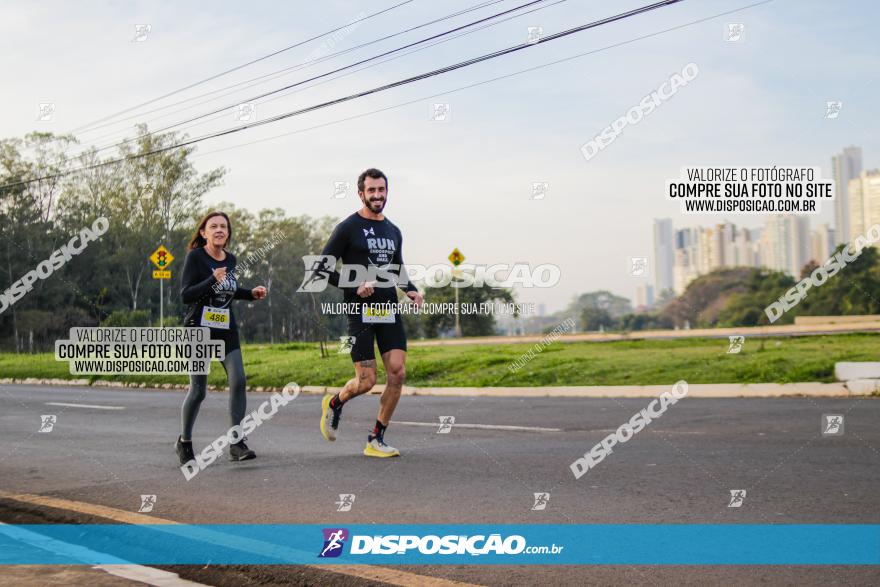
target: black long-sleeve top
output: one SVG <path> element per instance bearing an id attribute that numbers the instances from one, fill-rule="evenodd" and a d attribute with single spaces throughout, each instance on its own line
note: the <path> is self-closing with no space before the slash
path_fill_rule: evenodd
<path id="1" fill-rule="evenodd" d="M 402 253 L 402 234 L 399 228 L 386 218 L 380 221 L 364 218 L 359 213 L 354 213 L 339 223 L 335 228 L 323 250 L 321 255 L 329 255 L 342 260 L 344 265 L 356 265 L 366 268 L 371 267 L 384 268 L 389 265 L 395 266 L 389 271 L 398 277 L 398 287 L 406 292 L 418 290 L 406 274 Z M 345 302 L 381 303 L 397 301 L 397 295 L 394 287 L 376 287 L 373 294 L 367 298 L 357 297 L 357 286 L 339 287 L 340 274 L 336 269 L 325 265 L 321 271 L 331 284 L 343 290 Z"/>
<path id="2" fill-rule="evenodd" d="M 233 254 L 226 252 L 225 260 L 219 261 L 211 257 L 202 246 L 189 251 L 184 262 L 181 287 L 181 299 L 187 306 L 184 324 L 188 326 L 199 326 L 204 306 L 216 308 L 230 308 L 230 332 L 238 331 L 235 315 L 230 306 L 234 299 L 255 300 L 252 291 L 238 286 L 237 278 L 235 274 L 236 258 Z M 219 267 L 227 267 L 227 277 L 219 285 L 212 272 Z M 212 328 L 212 334 L 226 330 Z"/>

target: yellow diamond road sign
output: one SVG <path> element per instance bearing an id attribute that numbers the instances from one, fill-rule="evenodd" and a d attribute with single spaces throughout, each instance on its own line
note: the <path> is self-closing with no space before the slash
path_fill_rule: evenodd
<path id="1" fill-rule="evenodd" d="M 173 255 L 161 244 L 152 254 L 149 258 L 159 270 L 166 270 L 174 260 Z"/>
<path id="2" fill-rule="evenodd" d="M 452 264 L 456 267 L 462 263 L 465 259 L 464 255 L 456 248 L 455 248 L 449 256 L 448 258 Z"/>

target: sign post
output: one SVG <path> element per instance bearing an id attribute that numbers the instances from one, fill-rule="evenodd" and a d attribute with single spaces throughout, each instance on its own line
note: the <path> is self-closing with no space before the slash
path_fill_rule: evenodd
<path id="1" fill-rule="evenodd" d="M 149 258 L 158 269 L 152 272 L 152 278 L 160 280 L 160 327 L 164 327 L 164 280 L 171 278 L 171 272 L 168 268 L 174 259 L 173 255 L 161 244 L 150 256 Z"/>
<path id="2" fill-rule="evenodd" d="M 453 266 L 453 277 L 456 277 L 456 269 L 465 259 L 464 255 L 460 252 L 458 248 L 455 248 L 450 254 L 448 258 Z M 459 300 L 459 288 L 454 286 L 456 312 L 455 317 L 455 334 L 458 338 L 462 336 L 460 323 Z"/>

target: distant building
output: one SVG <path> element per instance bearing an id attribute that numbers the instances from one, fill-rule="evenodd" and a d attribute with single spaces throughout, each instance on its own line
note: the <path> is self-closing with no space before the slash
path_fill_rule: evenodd
<path id="1" fill-rule="evenodd" d="M 673 288 L 673 272 L 674 256 L 673 227 L 671 219 L 654 219 L 653 231 L 654 249 L 655 285 L 657 293 Z"/>
<path id="2" fill-rule="evenodd" d="M 848 190 L 851 180 L 858 177 L 862 170 L 862 153 L 860 147 L 852 146 L 843 149 L 843 152 L 832 157 L 832 177 L 835 183 L 835 232 L 836 244 L 848 243 L 855 235 L 850 223 L 852 215 Z"/>
<path id="3" fill-rule="evenodd" d="M 740 267 L 766 267 L 776 269 L 797 277 L 813 255 L 813 236 L 810 232 L 808 218 L 801 216 L 788 215 L 769 217 L 764 228 L 753 229 L 739 228 L 727 221 L 710 228 L 698 227 L 674 230 L 673 237 L 673 290 L 676 295 L 681 295 L 693 280 L 718 269 Z M 826 226 L 820 232 L 828 243 L 833 243 L 834 231 Z M 878 198 L 878 212 L 880 212 L 880 198 Z"/>
<path id="4" fill-rule="evenodd" d="M 696 264 L 699 274 L 706 274 L 719 268 L 736 266 L 736 228 L 733 224 L 726 222 L 711 228 L 698 228 L 698 242 Z"/>
<path id="5" fill-rule="evenodd" d="M 673 290 L 676 295 L 681 295 L 686 289 L 689 283 L 698 277 L 696 262 L 692 257 L 695 256 L 695 247 L 684 248 L 676 249 L 675 254 L 674 277 L 673 275 L 674 285 Z"/>
<path id="6" fill-rule="evenodd" d="M 687 228 L 674 231 L 673 285 L 673 290 L 677 296 L 684 292 L 688 284 L 698 276 L 698 252 L 699 234 L 700 228 Z"/>
<path id="7" fill-rule="evenodd" d="M 821 264 L 830 257 L 836 246 L 834 234 L 834 229 L 830 228 L 828 224 L 826 223 L 811 231 L 811 259 L 817 264 Z"/>
<path id="8" fill-rule="evenodd" d="M 636 289 L 636 310 L 644 310 L 653 306 L 654 302 L 654 288 L 649 284 L 639 284 Z"/>
<path id="9" fill-rule="evenodd" d="M 717 245 L 719 249 L 719 262 L 717 267 L 731 267 L 736 265 L 734 257 L 734 248 L 736 229 L 734 225 L 728 222 L 716 226 L 716 230 L 718 234 Z"/>
<path id="10" fill-rule="evenodd" d="M 768 218 L 763 233 L 760 249 L 762 266 L 784 272 L 794 277 L 799 277 L 801 269 L 807 264 L 811 256 L 810 245 L 809 222 L 807 217 L 793 215 L 776 215 Z"/>
<path id="11" fill-rule="evenodd" d="M 880 169 L 861 171 L 858 177 L 849 181 L 848 189 L 850 220 L 850 240 L 854 240 L 857 236 L 865 234 L 870 226 L 880 223 Z"/>
<path id="12" fill-rule="evenodd" d="M 753 238 L 751 231 L 744 229 L 740 229 L 737 233 L 733 243 L 732 252 L 732 261 L 731 265 L 735 267 L 755 267 L 759 266 L 758 250 L 758 244 Z"/>

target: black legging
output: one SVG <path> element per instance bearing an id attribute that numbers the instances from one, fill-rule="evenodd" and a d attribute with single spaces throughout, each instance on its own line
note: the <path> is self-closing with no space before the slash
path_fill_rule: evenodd
<path id="1" fill-rule="evenodd" d="M 227 353 L 222 363 L 226 372 L 230 390 L 229 401 L 229 409 L 231 426 L 239 425 L 244 417 L 246 409 L 246 380 L 240 348 Z M 190 375 L 191 385 L 182 407 L 182 440 L 191 440 L 194 425 L 200 406 L 206 395 L 208 375 Z"/>

